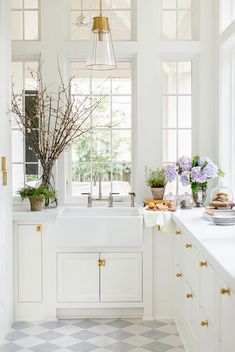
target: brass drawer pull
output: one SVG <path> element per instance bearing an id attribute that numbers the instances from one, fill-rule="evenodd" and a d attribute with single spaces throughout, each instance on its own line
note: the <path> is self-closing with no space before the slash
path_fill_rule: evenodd
<path id="1" fill-rule="evenodd" d="M 38 225 L 36 227 L 36 232 L 40 232 L 41 231 L 41 227 L 42 226 Z"/>
<path id="2" fill-rule="evenodd" d="M 228 288 L 222 288 L 220 291 L 222 295 L 226 295 L 224 294 L 230 295 L 231 293 L 230 289 Z"/>
<path id="3" fill-rule="evenodd" d="M 187 293 L 186 296 L 187 299 L 193 298 L 193 294 L 191 293 Z"/>
<path id="4" fill-rule="evenodd" d="M 181 235 L 181 230 L 179 229 L 177 229 L 175 233 L 176 233 L 177 236 Z"/>
<path id="5" fill-rule="evenodd" d="M 207 320 L 203 320 L 205 321 L 201 321 L 200 325 L 202 326 L 200 327 L 208 327 L 208 325 L 209 325 Z"/>
<path id="6" fill-rule="evenodd" d="M 205 261 L 200 261 L 200 267 L 207 267 L 207 262 Z"/>
<path id="7" fill-rule="evenodd" d="M 186 243 L 185 246 L 185 248 L 189 249 L 187 248 L 192 248 L 192 244 L 190 243 Z"/>
<path id="8" fill-rule="evenodd" d="M 177 272 L 176 275 L 177 278 L 182 277 L 183 277 L 183 274 L 179 272 Z"/>

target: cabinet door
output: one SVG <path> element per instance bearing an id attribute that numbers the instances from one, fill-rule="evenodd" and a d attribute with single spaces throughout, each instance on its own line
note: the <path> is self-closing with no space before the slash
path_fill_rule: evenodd
<path id="1" fill-rule="evenodd" d="M 105 261 L 103 266 L 101 266 L 101 281 L 101 302 L 133 302 L 142 301 L 142 253 L 101 253 L 100 258 Z"/>
<path id="2" fill-rule="evenodd" d="M 99 300 L 99 254 L 97 253 L 58 253 L 57 264 L 58 286 L 58 302 L 64 303 L 77 302 L 98 302 Z"/>
<path id="3" fill-rule="evenodd" d="M 42 238 L 41 225 L 17 225 L 17 258 L 18 276 L 17 280 L 18 290 L 18 301 L 21 303 L 38 303 L 42 301 Z"/>
<path id="4" fill-rule="evenodd" d="M 222 344 L 227 351 L 230 352 L 234 352 L 234 338 L 235 316 L 235 292 L 234 292 L 227 286 L 228 285 L 221 280 L 220 279 L 219 286 L 221 301 L 220 300 L 221 311 L 221 338 Z"/>

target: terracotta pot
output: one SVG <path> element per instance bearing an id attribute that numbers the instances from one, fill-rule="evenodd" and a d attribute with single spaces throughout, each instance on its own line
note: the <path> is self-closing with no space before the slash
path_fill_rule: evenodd
<path id="1" fill-rule="evenodd" d="M 29 197 L 30 204 L 31 210 L 32 211 L 41 211 L 42 209 L 43 202 L 40 197 L 32 196 L 33 197 Z"/>
<path id="2" fill-rule="evenodd" d="M 165 191 L 165 187 L 151 187 L 151 189 L 153 200 L 163 200 Z"/>

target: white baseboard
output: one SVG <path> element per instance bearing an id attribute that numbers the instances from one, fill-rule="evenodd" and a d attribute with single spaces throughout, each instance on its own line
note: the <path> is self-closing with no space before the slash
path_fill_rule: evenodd
<path id="1" fill-rule="evenodd" d="M 143 308 L 101 308 L 103 309 L 97 308 L 98 309 L 93 308 L 89 309 L 90 308 L 57 308 L 57 317 L 58 319 L 89 318 L 143 318 Z"/>
<path id="2" fill-rule="evenodd" d="M 10 329 L 12 325 L 13 321 L 12 304 L 10 300 L 7 302 L 0 302 L 0 342 L 6 335 Z"/>

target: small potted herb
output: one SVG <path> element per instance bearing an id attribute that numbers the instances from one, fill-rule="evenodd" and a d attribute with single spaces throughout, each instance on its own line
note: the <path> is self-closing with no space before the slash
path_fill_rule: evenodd
<path id="1" fill-rule="evenodd" d="M 165 171 L 163 167 L 160 167 L 155 170 L 145 167 L 145 179 L 147 186 L 151 187 L 151 190 L 153 198 L 158 200 L 163 198 L 165 190 L 165 185 L 166 187 L 167 181 L 165 175 Z"/>
<path id="2" fill-rule="evenodd" d="M 18 191 L 18 193 L 23 201 L 25 199 L 29 199 L 31 208 L 31 211 L 40 211 L 42 210 L 43 202 L 48 199 L 51 200 L 55 200 L 56 196 L 56 192 L 54 191 L 50 191 L 43 183 L 36 187 L 26 186 L 22 188 Z"/>

